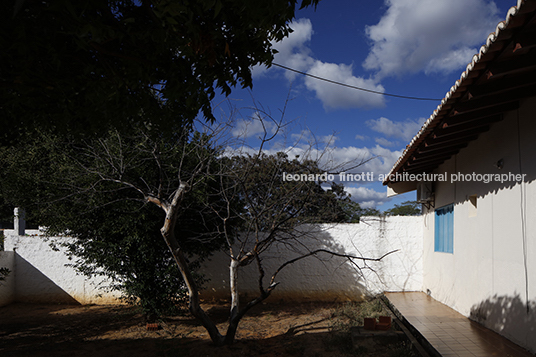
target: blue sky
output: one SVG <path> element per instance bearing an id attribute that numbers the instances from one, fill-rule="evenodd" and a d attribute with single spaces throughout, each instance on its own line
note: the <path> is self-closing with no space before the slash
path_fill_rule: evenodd
<path id="1" fill-rule="evenodd" d="M 371 160 L 350 172 L 372 172 L 376 176 L 373 181 L 345 183 L 346 190 L 364 207 L 375 207 L 383 211 L 403 201 L 416 199 L 414 192 L 387 199 L 385 187 L 376 178 L 388 172 L 405 147 L 432 113 L 485 41 L 489 33 L 494 31 L 498 22 L 504 20 L 508 9 L 516 4 L 516 0 L 389 0 L 383 1 L 325 0 L 320 2 L 316 11 L 308 9 L 298 11 L 290 37 L 273 45 L 279 51 L 274 62 L 306 73 L 355 86 L 390 94 L 438 99 L 433 101 L 403 99 L 368 93 L 322 81 L 273 66 L 269 69 L 263 67 L 253 68 L 254 82 L 252 90 L 234 90 L 230 97 L 238 108 L 252 107 L 253 100 L 278 119 L 287 99 L 285 121 L 290 122 L 285 131 L 266 147 L 267 152 L 286 150 L 291 155 L 302 154 L 310 139 L 314 137 L 321 147 L 328 146 L 329 150 L 324 161 L 327 166 L 352 160 Z M 256 117 L 266 115 L 244 108 L 233 133 L 247 139 L 249 145 L 255 147 L 259 144 L 260 124 Z"/>

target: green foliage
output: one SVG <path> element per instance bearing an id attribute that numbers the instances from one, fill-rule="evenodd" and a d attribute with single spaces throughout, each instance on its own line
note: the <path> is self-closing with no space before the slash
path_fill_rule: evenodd
<path id="1" fill-rule="evenodd" d="M 415 201 L 406 201 L 400 204 L 395 204 L 393 208 L 385 211 L 384 214 L 388 216 L 413 216 L 422 214 L 421 208 L 421 204 Z"/>
<path id="2" fill-rule="evenodd" d="M 67 233 L 76 240 L 67 244 L 74 266 L 85 275 L 105 275 L 113 280 L 112 288 L 122 291 L 130 302 L 138 302 L 149 315 L 158 315 L 173 312 L 175 305 L 185 299 L 185 287 L 177 267 L 160 233 L 164 218 L 163 211 L 157 206 L 147 203 L 136 187 L 143 187 L 156 196 L 167 197 L 178 187 L 181 179 L 186 180 L 194 174 L 198 161 L 218 154 L 211 147 L 204 145 L 210 139 L 202 135 L 178 136 L 173 139 L 159 138 L 148 131 L 131 129 L 131 135 L 121 135 L 115 131 L 100 139 L 71 141 L 48 133 L 33 138 L 17 147 L 2 148 L 1 187 L 12 204 L 27 208 L 27 217 L 46 227 L 49 235 Z M 217 227 L 221 222 L 214 213 L 224 204 L 214 193 L 218 191 L 219 181 L 202 177 L 192 182 L 192 189 L 184 200 L 177 232 L 186 251 L 197 257 L 189 266 L 195 273 L 200 261 L 221 245 Z M 131 185 L 122 185 L 121 180 Z M 198 284 L 203 279 L 198 276 Z"/>
<path id="3" fill-rule="evenodd" d="M 293 227 L 299 224 L 314 223 L 347 222 L 351 214 L 348 210 L 350 199 L 346 195 L 342 186 L 333 183 L 328 191 L 322 188 L 323 182 L 307 181 L 289 181 L 284 179 L 283 174 L 296 172 L 315 175 L 323 173 L 316 162 L 310 160 L 300 161 L 296 159 L 290 160 L 286 154 L 282 153 L 272 155 L 262 154 L 237 156 L 223 162 L 228 169 L 231 182 L 236 183 L 231 188 L 231 196 L 238 197 L 243 204 L 244 212 L 241 216 L 243 218 L 246 230 L 251 229 L 258 231 L 272 231 L 276 226 L 280 230 Z"/>
<path id="4" fill-rule="evenodd" d="M 5 279 L 11 271 L 7 268 L 5 267 L 0 267 L 0 282 L 5 280 Z"/>
<path id="5" fill-rule="evenodd" d="M 0 267 L 0 282 L 5 280 L 5 279 L 10 272 L 10 271 L 8 268 L 4 267 Z M 4 234 L 2 230 L 0 230 L 0 251 L 3 251 L 4 249 Z"/>
<path id="6" fill-rule="evenodd" d="M 359 302 L 348 302 L 340 305 L 333 311 L 330 320 L 330 334 L 325 341 L 326 346 L 333 350 L 336 350 L 343 354 L 362 355 L 368 352 L 368 348 L 364 346 L 355 346 L 352 337 L 352 330 L 358 326 L 363 326 L 364 317 L 372 317 L 376 318 L 385 313 L 379 299 L 371 299 L 371 300 Z"/>
<path id="7" fill-rule="evenodd" d="M 352 202 L 349 197 L 347 199 L 340 201 L 343 206 L 343 210 L 347 213 L 348 218 L 345 223 L 359 223 L 361 217 L 368 216 L 380 216 L 381 212 L 375 208 L 363 208 L 357 203 L 353 201 Z"/>
<path id="8" fill-rule="evenodd" d="M 389 357 L 416 357 L 421 355 L 413 352 L 413 346 L 411 342 L 407 341 L 406 342 L 402 342 L 398 344 L 393 347 L 389 354 Z"/>
<path id="9" fill-rule="evenodd" d="M 336 331 L 338 332 L 333 332 L 324 338 L 324 342 L 327 352 L 336 351 L 340 353 L 340 354 L 358 356 L 363 354 L 361 353 L 366 353 L 367 349 L 363 347 L 359 347 L 357 348 L 354 346 L 350 332 L 340 332 Z"/>
<path id="10" fill-rule="evenodd" d="M 13 222 L 13 211 L 15 207 L 13 207 L 6 203 L 3 197 L 1 190 L 0 191 L 0 229 L 2 226 L 2 224 L 6 224 L 9 222 Z"/>
<path id="11" fill-rule="evenodd" d="M 162 214 L 157 208 L 150 205 L 138 206 L 126 201 L 118 201 L 103 208 L 97 208 L 86 214 L 70 217 L 67 223 L 71 226 L 76 225 L 73 235 L 75 239 L 66 243 L 74 267 L 80 272 L 87 276 L 104 275 L 113 281 L 108 289 L 120 291 L 127 302 L 140 305 L 146 314 L 154 317 L 167 314 L 176 314 L 185 301 L 187 292 L 177 267 L 172 258 L 168 248 L 161 237 L 159 229 L 162 221 Z M 195 270 L 197 264 L 191 266 Z"/>
<path id="12" fill-rule="evenodd" d="M 378 209 L 374 208 L 362 208 L 360 211 L 360 215 L 363 216 L 378 216 L 382 215 L 381 213 Z"/>
<path id="13" fill-rule="evenodd" d="M 330 328 L 335 331 L 349 332 L 352 327 L 363 326 L 364 322 L 364 318 L 368 317 L 377 318 L 382 315 L 386 315 L 380 300 L 375 298 L 364 302 L 349 302 L 341 305 L 333 312 L 331 321 Z"/>
<path id="14" fill-rule="evenodd" d="M 175 0 L 142 1 L 68 0 L 33 1 L 8 0 L 0 2 L 0 46 L 3 50 L 0 66 L 1 140 L 11 140 L 24 137 L 25 133 L 36 127 L 51 129 L 64 133 L 103 134 L 112 126 L 118 129 L 128 128 L 134 123 L 151 122 L 165 133 L 169 133 L 192 121 L 201 109 L 206 118 L 213 120 L 210 101 L 218 90 L 228 95 L 234 86 L 252 87 L 251 68 L 256 65 L 271 65 L 274 53 L 271 42 L 280 41 L 290 33 L 289 23 L 294 17 L 297 0 L 254 1 L 242 0 L 200 0 L 187 2 Z M 316 5 L 319 0 L 302 0 L 301 7 Z"/>

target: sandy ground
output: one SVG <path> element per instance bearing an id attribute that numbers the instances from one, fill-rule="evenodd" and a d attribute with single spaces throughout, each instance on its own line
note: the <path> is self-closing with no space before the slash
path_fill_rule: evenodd
<path id="1" fill-rule="evenodd" d="M 255 307 L 240 323 L 236 343 L 231 346 L 217 347 L 212 345 L 206 332 L 195 319 L 187 315 L 162 319 L 159 324 L 160 330 L 148 331 L 142 315 L 135 308 L 126 306 L 88 306 L 17 304 L 0 308 L 0 357 L 37 356 L 94 356 L 99 357 L 112 356 L 116 357 L 159 356 L 328 356 L 355 355 L 356 350 L 348 349 L 348 338 L 341 340 L 329 329 L 335 304 L 322 303 L 294 304 L 290 305 L 268 304 Z M 218 322 L 220 330 L 224 332 L 227 310 L 224 305 L 213 304 L 204 306 L 212 318 Z M 393 352 L 376 350 L 358 354 L 362 356 L 392 356 Z"/>

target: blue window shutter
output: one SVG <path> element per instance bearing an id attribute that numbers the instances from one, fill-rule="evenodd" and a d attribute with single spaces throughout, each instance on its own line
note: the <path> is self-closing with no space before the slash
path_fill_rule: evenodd
<path id="1" fill-rule="evenodd" d="M 453 253 L 453 204 L 436 209 L 435 212 L 435 221 L 434 244 L 434 251 L 438 252 Z"/>
<path id="2" fill-rule="evenodd" d="M 452 206 L 451 204 L 446 213 L 446 224 L 447 228 L 446 241 L 446 248 L 445 252 L 452 253 L 453 253 L 453 219 L 454 215 L 453 208 L 453 204 Z"/>

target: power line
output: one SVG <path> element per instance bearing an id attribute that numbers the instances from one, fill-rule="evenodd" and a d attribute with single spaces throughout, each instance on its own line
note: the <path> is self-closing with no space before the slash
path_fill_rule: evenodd
<path id="1" fill-rule="evenodd" d="M 346 87 L 367 92 L 375 94 L 405 99 L 419 100 L 428 101 L 439 101 L 442 99 L 432 98 L 428 98 L 408 96 L 386 93 L 372 90 L 360 87 L 350 85 L 332 80 L 325 78 L 317 76 L 304 72 L 272 62 L 272 65 L 282 68 L 286 70 L 290 71 L 319 80 Z"/>

